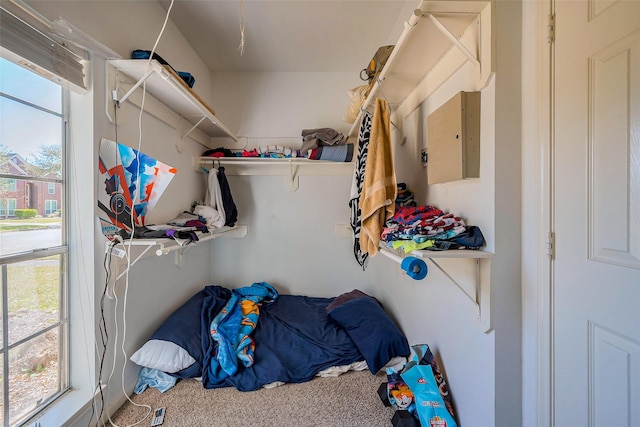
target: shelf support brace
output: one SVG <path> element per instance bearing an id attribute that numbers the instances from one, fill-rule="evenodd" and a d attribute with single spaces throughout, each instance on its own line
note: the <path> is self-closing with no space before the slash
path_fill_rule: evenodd
<path id="1" fill-rule="evenodd" d="M 480 63 L 474 54 L 469 51 L 466 46 L 463 45 L 455 35 L 450 32 L 448 28 L 431 13 L 426 13 L 422 15 L 425 16 L 435 25 L 437 29 L 441 31 L 443 35 L 449 39 L 465 56 L 467 56 L 468 60 L 473 63 L 480 67 Z"/>
<path id="2" fill-rule="evenodd" d="M 203 122 L 206 118 L 204 115 L 199 121 L 195 124 L 185 133 L 181 136 L 181 140 L 182 139 L 186 137 Z"/>
<path id="3" fill-rule="evenodd" d="M 478 291 L 480 284 L 480 268 L 478 259 L 475 260 L 476 264 L 476 281 L 475 285 L 476 293 L 475 297 L 469 294 L 464 287 L 447 272 L 437 261 L 432 258 L 427 258 L 434 265 L 453 283 L 461 290 L 464 294 L 476 307 L 478 311 L 478 316 L 480 316 L 480 306 L 478 300 Z"/>
<path id="4" fill-rule="evenodd" d="M 116 277 L 116 281 L 126 274 L 130 267 L 132 267 L 150 250 L 152 246 L 148 245 L 134 260 L 131 261 L 124 271 L 123 271 Z"/>
<path id="5" fill-rule="evenodd" d="M 176 267 L 180 269 L 184 267 L 185 258 L 184 256 L 187 251 L 192 247 L 196 245 L 196 242 L 193 242 L 175 251 L 175 263 Z"/>
<path id="6" fill-rule="evenodd" d="M 129 97 L 141 84 L 145 82 L 148 77 L 154 72 L 151 68 L 145 72 L 145 73 L 129 90 L 119 99 L 113 99 L 120 104 L 120 103 L 124 103 Z"/>
<path id="7" fill-rule="evenodd" d="M 476 309 L 478 318 L 485 329 L 485 333 L 491 330 L 490 312 L 489 301 L 489 296 L 483 288 L 483 278 L 481 270 L 481 257 L 472 257 L 474 256 L 465 257 L 465 259 L 472 259 L 475 263 L 475 295 L 469 292 L 443 267 L 433 257 L 413 254 L 409 256 L 417 256 L 421 259 L 428 260 L 436 267 L 472 302 Z M 402 264 L 404 257 L 393 252 L 385 248 L 383 244 L 380 244 L 379 252 L 383 255 L 400 264 Z M 451 259 L 457 259 L 454 257 L 445 257 Z M 484 284 L 487 285 L 485 276 Z"/>
<path id="8" fill-rule="evenodd" d="M 290 158 L 288 162 L 289 164 L 289 176 L 284 176 L 285 182 L 285 186 L 288 191 L 292 192 L 298 190 L 299 186 L 299 177 L 296 173 L 293 163 Z"/>

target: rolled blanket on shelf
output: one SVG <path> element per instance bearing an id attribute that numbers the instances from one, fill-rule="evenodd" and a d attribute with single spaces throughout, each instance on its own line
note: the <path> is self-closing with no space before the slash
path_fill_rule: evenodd
<path id="1" fill-rule="evenodd" d="M 351 162 L 353 158 L 354 146 L 353 144 L 344 144 L 346 145 L 330 146 L 321 146 L 308 151 L 308 158 L 312 160 L 321 160 L 341 162 Z"/>

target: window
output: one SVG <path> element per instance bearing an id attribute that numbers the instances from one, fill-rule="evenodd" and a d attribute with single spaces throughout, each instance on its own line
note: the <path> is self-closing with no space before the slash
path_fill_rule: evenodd
<path id="1" fill-rule="evenodd" d="M 5 217 L 14 216 L 17 202 L 16 199 L 0 199 L 0 216 Z"/>
<path id="2" fill-rule="evenodd" d="M 57 210 L 57 201 L 55 200 L 45 200 L 45 215 L 50 215 L 54 214 Z"/>
<path id="3" fill-rule="evenodd" d="M 7 178 L 4 178 L 0 179 L 0 191 L 12 192 L 17 190 L 17 180 L 15 179 Z"/>
<path id="4" fill-rule="evenodd" d="M 2 296 L 1 326 L 4 333 L 0 338 L 0 382 L 0 425 L 7 427 L 22 424 L 68 389 L 68 351 L 67 266 L 68 252 L 65 222 L 65 174 L 63 156 L 66 145 L 66 90 L 59 85 L 5 59 L 0 57 L 0 142 L 0 174 L 3 178 L 3 183 L 12 182 L 18 194 L 3 198 L 11 191 L 6 185 L 0 186 L 0 194 L 2 214 L 0 232 L 0 292 Z M 59 185 L 59 198 L 44 201 L 44 206 L 38 204 L 38 198 L 43 196 L 45 185 L 51 195 Z M 61 208 L 62 216 L 43 217 L 57 212 Z"/>

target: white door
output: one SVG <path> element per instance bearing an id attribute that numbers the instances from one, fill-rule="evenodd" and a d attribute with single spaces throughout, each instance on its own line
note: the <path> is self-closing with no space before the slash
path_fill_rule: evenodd
<path id="1" fill-rule="evenodd" d="M 556 0 L 556 11 L 554 117 L 553 211 L 552 226 L 556 234 L 556 256 L 552 266 L 552 369 L 553 379 L 552 414 L 556 427 L 640 426 L 640 0 L 610 1 Z"/>

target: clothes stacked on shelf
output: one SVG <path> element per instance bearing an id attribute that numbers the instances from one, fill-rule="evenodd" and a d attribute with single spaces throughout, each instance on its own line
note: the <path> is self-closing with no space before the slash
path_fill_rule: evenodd
<path id="1" fill-rule="evenodd" d="M 428 205 L 416 205 L 412 198 L 412 194 L 405 184 L 401 183 L 398 186 L 401 202 L 396 201 L 396 210 L 393 216 L 386 222 L 382 232 L 381 239 L 389 247 L 395 250 L 401 248 L 406 253 L 417 250 L 479 249 L 486 244 L 481 231 L 477 226 L 468 226 L 463 219 L 451 213 L 447 213 L 436 207 Z"/>
<path id="2" fill-rule="evenodd" d="M 280 145 L 265 145 L 250 149 L 246 149 L 239 151 L 234 151 L 223 147 L 207 150 L 202 155 L 206 157 L 222 158 L 227 157 L 258 158 L 306 158 L 312 160 L 320 160 L 340 162 L 351 162 L 354 154 L 354 144 L 347 143 L 349 137 L 331 128 L 319 128 L 315 129 L 302 129 L 302 145 L 300 149 L 292 148 Z"/>
<path id="3" fill-rule="evenodd" d="M 397 183 L 397 195 L 395 201 L 396 208 L 402 206 L 409 207 L 413 207 L 418 206 L 414 199 L 414 193 L 408 188 L 406 183 Z"/>
<path id="4" fill-rule="evenodd" d="M 352 161 L 354 152 L 354 145 L 347 143 L 349 137 L 331 128 L 318 128 L 314 129 L 303 129 L 301 134 L 303 142 L 300 151 L 304 156 L 312 160 L 322 160 L 342 162 L 348 162 Z"/>

